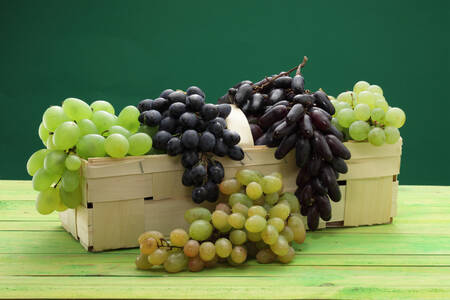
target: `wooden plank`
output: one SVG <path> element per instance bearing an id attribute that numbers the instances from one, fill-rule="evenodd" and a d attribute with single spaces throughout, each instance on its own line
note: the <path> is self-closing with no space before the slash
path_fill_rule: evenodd
<path id="1" fill-rule="evenodd" d="M 59 216 L 62 225 L 67 232 L 71 233 L 73 237 L 77 239 L 78 236 L 77 231 L 77 213 L 76 209 L 67 209 L 66 211 L 60 212 L 59 211 Z"/>
<path id="2" fill-rule="evenodd" d="M 187 187 L 182 184 L 182 179 L 183 171 L 167 171 L 169 172 L 152 173 L 152 195 L 154 200 L 182 197 L 190 197 L 192 193 L 192 187 Z M 173 201 L 177 201 L 174 198 Z"/>
<path id="3" fill-rule="evenodd" d="M 76 221 L 77 231 L 77 235 L 75 238 L 80 240 L 80 242 L 86 250 L 91 246 L 93 246 L 93 209 L 80 206 L 77 209 L 77 217 Z"/>
<path id="4" fill-rule="evenodd" d="M 0 200 L 0 221 L 39 221 L 37 222 L 46 221 L 52 221 L 59 222 L 58 214 L 56 212 L 46 215 L 42 215 L 37 212 L 35 206 L 35 202 L 34 198 L 33 200 Z"/>
<path id="5" fill-rule="evenodd" d="M 57 219 L 53 222 L 49 221 L 41 221 L 43 222 L 37 221 L 33 222 L 25 221 L 0 221 L 0 231 L 56 231 L 65 232 L 65 230 Z"/>
<path id="6" fill-rule="evenodd" d="M 346 161 L 348 166 L 348 173 L 340 175 L 339 180 L 359 179 L 380 177 L 389 176 L 395 175 L 399 173 L 400 165 L 400 156 L 395 156 L 393 157 L 376 158 L 358 159 L 353 159 Z"/>
<path id="7" fill-rule="evenodd" d="M 367 142 L 359 142 L 351 141 L 344 143 L 346 147 L 350 150 L 352 157 L 350 158 L 356 160 L 361 159 L 374 158 L 393 157 L 391 156 L 400 157 L 402 153 L 402 141 L 401 137 L 396 144 L 385 144 L 379 147 L 378 146 L 374 146 Z"/>
<path id="8" fill-rule="evenodd" d="M 32 184 L 31 180 L 22 181 L 10 180 L 0 180 L 0 201 L 3 200 L 35 200 L 38 194 L 39 193 L 32 189 Z"/>
<path id="9" fill-rule="evenodd" d="M 391 217 L 396 217 L 397 215 L 397 207 L 398 191 L 399 183 L 398 181 L 394 181 L 392 184 L 392 202 L 391 213 Z"/>
<path id="10" fill-rule="evenodd" d="M 215 271 L 204 271 L 203 276 L 180 273 L 169 276 L 161 276 L 162 271 L 155 275 L 150 272 L 141 272 L 148 275 L 141 277 L 96 277 L 22 276 L 20 280 L 12 276 L 0 276 L 0 288 L 5 298 L 20 297 L 73 298 L 168 298 L 235 299 L 239 298 L 254 299 L 275 299 L 348 298 L 382 298 L 406 299 L 445 298 L 450 292 L 450 287 L 448 283 L 450 276 L 449 268 L 418 267 L 378 267 L 369 269 L 357 267 L 308 267 L 296 267 L 296 275 L 288 274 L 284 276 L 272 276 L 266 272 L 260 272 L 259 276 L 246 277 L 212 276 Z M 239 268 L 239 272 L 246 272 L 247 268 Z M 84 287 L 74 289 L 74 285 Z"/>
<path id="11" fill-rule="evenodd" d="M 134 276 L 138 277 L 152 275 L 165 275 L 155 267 L 153 272 L 143 272 L 134 268 L 134 260 L 138 254 L 137 248 L 133 253 L 121 253 L 111 254 L 110 252 L 102 253 L 68 254 L 0 254 L 0 273 L 4 276 L 118 276 Z M 255 259 L 250 260 L 246 263 L 247 267 L 244 270 L 222 267 L 207 271 L 209 275 L 218 276 L 229 276 L 238 275 L 243 277 L 252 276 L 260 276 L 265 272 L 277 277 L 282 276 L 296 275 L 298 266 L 349 266 L 370 268 L 371 267 L 384 267 L 388 266 L 395 267 L 450 267 L 450 256 L 442 255 L 433 256 L 413 255 L 406 256 L 398 255 L 309 255 L 299 251 L 289 266 L 276 263 L 265 265 L 257 263 Z M 197 277 L 204 277 L 206 273 L 191 273 L 185 272 L 184 276 Z"/>
<path id="12" fill-rule="evenodd" d="M 104 202 L 108 202 L 120 200 L 128 200 L 153 196 L 152 184 L 153 178 L 153 174 L 140 174 L 138 175 L 131 175 L 114 177 L 91 179 L 87 180 L 88 188 L 87 194 L 89 202 L 95 203 Z"/>
<path id="13" fill-rule="evenodd" d="M 132 200 L 127 200 L 111 202 L 105 202 L 95 203 L 92 210 L 92 241 L 93 251 L 98 251 L 123 248 L 136 247 L 136 241 L 138 237 L 145 230 L 144 213 L 144 199 L 136 199 Z"/>
<path id="14" fill-rule="evenodd" d="M 346 188 L 346 200 L 345 209 L 344 226 L 353 226 L 377 224 L 388 223 L 390 220 L 390 212 L 392 204 L 392 176 L 387 176 L 379 178 L 360 179 L 348 180 Z"/>

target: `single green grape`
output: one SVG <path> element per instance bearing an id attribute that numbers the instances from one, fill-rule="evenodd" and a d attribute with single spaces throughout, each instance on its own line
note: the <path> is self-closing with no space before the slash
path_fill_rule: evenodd
<path id="1" fill-rule="evenodd" d="M 70 154 L 72 155 L 68 155 L 65 160 L 65 166 L 68 170 L 72 171 L 76 171 L 80 169 L 81 165 L 81 159 L 76 155 Z"/>
<path id="2" fill-rule="evenodd" d="M 369 132 L 368 136 L 368 140 L 372 145 L 379 146 L 383 145 L 385 141 L 385 137 L 386 138 L 384 130 L 378 127 L 373 127 Z"/>
<path id="3" fill-rule="evenodd" d="M 125 157 L 128 152 L 129 148 L 129 143 L 126 137 L 120 134 L 116 133 L 109 135 L 105 140 L 104 145 L 106 153 L 110 156 L 114 158 L 120 158 Z"/>
<path id="4" fill-rule="evenodd" d="M 290 212 L 290 207 L 287 205 L 282 203 L 276 204 L 278 205 L 273 206 L 269 213 L 270 218 L 279 218 L 283 220 L 286 220 L 288 217 L 291 211 Z"/>
<path id="5" fill-rule="evenodd" d="M 233 205 L 232 210 L 233 213 L 239 213 L 246 217 L 248 216 L 248 212 L 249 208 L 243 204 L 241 203 L 235 203 L 237 204 Z"/>
<path id="6" fill-rule="evenodd" d="M 358 94 L 358 103 L 367 104 L 372 110 L 375 106 L 375 103 L 376 99 L 374 94 L 371 92 L 367 91 L 363 91 Z"/>
<path id="7" fill-rule="evenodd" d="M 81 100 L 76 98 L 68 98 L 63 101 L 62 107 L 66 115 L 72 120 L 78 121 L 82 119 L 90 119 L 92 115 L 92 111 L 88 104 Z"/>
<path id="8" fill-rule="evenodd" d="M 213 226 L 217 229 L 220 230 L 226 229 L 229 225 L 228 220 L 229 215 L 225 212 L 221 210 L 217 210 L 213 212 L 212 217 L 211 216 Z"/>
<path id="9" fill-rule="evenodd" d="M 239 229 L 244 227 L 245 221 L 246 220 L 245 216 L 239 213 L 232 213 L 232 214 L 228 216 L 228 223 L 234 228 Z"/>
<path id="10" fill-rule="evenodd" d="M 355 121 L 350 125 L 349 132 L 351 138 L 356 141 L 362 141 L 367 139 L 369 131 L 370 131 L 370 126 L 367 122 L 361 121 Z"/>
<path id="11" fill-rule="evenodd" d="M 277 242 L 279 234 L 276 228 L 272 225 L 267 225 L 261 233 L 261 237 L 264 242 L 269 245 L 271 245 Z"/>
<path id="12" fill-rule="evenodd" d="M 40 192 L 37 197 L 36 204 L 36 208 L 39 213 L 45 215 L 49 214 L 56 210 L 57 207 L 59 202 L 58 190 L 54 188 L 50 187 Z"/>
<path id="13" fill-rule="evenodd" d="M 71 192 L 75 191 L 78 187 L 80 183 L 80 175 L 78 171 L 73 171 L 65 170 L 62 175 L 61 185 L 61 189 L 65 190 L 67 192 Z"/>
<path id="14" fill-rule="evenodd" d="M 90 157 L 104 157 L 106 153 L 104 145 L 106 139 L 100 135 L 96 134 L 88 134 L 81 137 L 76 145 L 77 153 L 80 157 L 86 159 Z"/>
<path id="15" fill-rule="evenodd" d="M 267 224 L 269 224 L 273 226 L 277 229 L 278 232 L 280 232 L 284 229 L 285 225 L 285 224 L 284 220 L 278 217 L 272 217 L 268 220 Z"/>
<path id="16" fill-rule="evenodd" d="M 72 209 L 76 208 L 81 204 L 82 200 L 82 198 L 81 189 L 79 185 L 74 191 L 70 192 L 68 192 L 63 189 L 59 189 L 60 193 L 61 200 L 68 208 L 72 208 Z"/>
<path id="17" fill-rule="evenodd" d="M 290 242 L 294 240 L 294 233 L 290 226 L 285 226 L 285 228 L 283 230 L 280 234 L 285 237 L 288 242 Z"/>
<path id="18" fill-rule="evenodd" d="M 384 129 L 385 134 L 386 138 L 385 142 L 389 144 L 394 144 L 398 141 L 400 137 L 400 133 L 398 129 L 398 128 L 391 126 L 386 126 Z"/>
<path id="19" fill-rule="evenodd" d="M 164 263 L 164 268 L 167 272 L 171 273 L 175 273 L 180 272 L 186 269 L 188 264 L 188 258 L 181 252 L 178 252 L 169 254 L 167 259 Z"/>
<path id="20" fill-rule="evenodd" d="M 385 115 L 385 124 L 388 126 L 392 126 L 397 128 L 401 128 L 404 124 L 406 119 L 404 111 L 402 109 L 395 107 L 391 108 L 389 108 Z"/>
<path id="21" fill-rule="evenodd" d="M 50 132 L 45 127 L 42 121 L 39 126 L 38 133 L 39 136 L 44 145 L 46 146 L 47 141 L 50 134 Z"/>
<path id="22" fill-rule="evenodd" d="M 53 141 L 56 147 L 61 150 L 66 150 L 71 148 L 76 145 L 81 135 L 81 132 L 77 124 L 71 121 L 67 121 L 59 125 L 56 129 L 53 136 Z"/>
<path id="23" fill-rule="evenodd" d="M 344 92 L 338 95 L 337 100 L 337 101 L 346 103 L 349 107 L 350 108 L 354 106 L 356 102 L 356 95 L 355 93 L 351 91 L 346 91 L 348 92 Z"/>
<path id="24" fill-rule="evenodd" d="M 373 93 L 377 93 L 383 95 L 383 91 L 381 87 L 377 85 L 371 85 L 366 89 L 369 91 Z"/>
<path id="25" fill-rule="evenodd" d="M 217 256 L 224 258 L 228 257 L 231 253 L 232 249 L 232 243 L 226 238 L 219 238 L 215 243 L 215 248 Z"/>
<path id="26" fill-rule="evenodd" d="M 386 113 L 389 108 L 389 106 L 387 102 L 384 98 L 385 97 L 381 96 L 383 98 L 377 98 L 375 102 L 375 108 L 379 108 L 383 109 L 384 113 L 385 111 Z M 376 96 L 380 94 L 375 94 Z"/>
<path id="27" fill-rule="evenodd" d="M 259 232 L 263 230 L 267 224 L 266 219 L 258 215 L 255 215 L 248 218 L 245 223 L 245 228 L 250 232 Z"/>
<path id="28" fill-rule="evenodd" d="M 83 136 L 89 134 L 97 134 L 99 133 L 97 128 L 95 124 L 89 119 L 83 119 L 79 121 L 78 120 L 77 124 L 80 130 L 80 136 Z"/>
<path id="29" fill-rule="evenodd" d="M 43 191 L 49 188 L 52 184 L 58 180 L 59 176 L 56 174 L 51 173 L 45 170 L 45 168 L 40 168 L 34 173 L 32 181 L 33 189 L 37 191 Z"/>
<path id="30" fill-rule="evenodd" d="M 245 185 L 245 186 L 251 183 L 251 182 L 255 182 L 259 183 L 260 181 L 260 177 L 258 173 L 256 171 L 247 169 L 241 169 L 243 170 L 239 170 L 236 174 L 236 178 L 240 184 Z"/>
<path id="31" fill-rule="evenodd" d="M 245 231 L 244 230 L 234 229 L 236 230 L 232 230 L 229 235 L 230 240 L 233 245 L 243 245 L 247 240 L 247 235 Z"/>
<path id="32" fill-rule="evenodd" d="M 136 268 L 142 270 L 147 270 L 152 268 L 153 266 L 153 265 L 149 263 L 148 259 L 148 255 L 142 254 L 140 254 L 140 255 L 136 257 L 135 262 Z"/>
<path id="33" fill-rule="evenodd" d="M 64 112 L 63 108 L 59 106 L 51 106 L 44 112 L 43 117 L 43 123 L 46 129 L 51 132 L 54 132 L 57 127 L 61 124 L 66 121 L 70 121 L 70 120 Z"/>
<path id="34" fill-rule="evenodd" d="M 356 120 L 366 121 L 370 118 L 371 114 L 371 110 L 369 106 L 369 105 L 361 103 L 359 104 L 357 104 L 354 109 L 355 115 Z"/>
<path id="35" fill-rule="evenodd" d="M 240 203 L 247 206 L 247 207 L 251 207 L 253 205 L 253 201 L 245 194 L 241 193 L 235 193 L 231 194 L 228 201 L 230 206 L 233 207 L 236 203 Z"/>
<path id="36" fill-rule="evenodd" d="M 49 152 L 51 150 L 45 149 L 40 149 L 32 154 L 28 160 L 27 163 L 27 171 L 30 176 L 33 176 L 37 171 L 38 170 L 44 166 L 44 161 L 45 157 Z"/>
<path id="37" fill-rule="evenodd" d="M 192 222 L 189 229 L 189 233 L 190 237 L 198 241 L 202 241 L 207 239 L 211 236 L 213 229 L 212 225 L 207 221 L 199 219 Z"/>
<path id="38" fill-rule="evenodd" d="M 44 159 L 44 169 L 48 172 L 59 176 L 63 173 L 65 166 L 65 160 L 67 156 L 67 155 L 64 151 L 58 150 L 53 150 L 48 152 Z"/>
<path id="39" fill-rule="evenodd" d="M 263 206 L 255 205 L 248 209 L 248 216 L 250 217 L 254 215 L 259 215 L 265 218 L 267 214 L 267 212 Z"/>
<path id="40" fill-rule="evenodd" d="M 273 193 L 267 194 L 265 196 L 265 203 L 271 205 L 273 205 L 278 202 L 279 198 L 279 193 L 277 192 Z"/>
<path id="41" fill-rule="evenodd" d="M 150 136 L 144 133 L 135 133 L 128 138 L 129 144 L 129 149 L 128 153 L 131 155 L 135 156 L 144 155 L 148 152 L 149 152 L 152 147 L 152 140 Z"/>
<path id="42" fill-rule="evenodd" d="M 241 264 L 245 262 L 247 258 L 247 249 L 242 246 L 235 246 L 232 250 L 232 251 L 229 258 L 230 258 L 231 262 L 237 264 Z"/>
<path id="43" fill-rule="evenodd" d="M 356 119 L 355 113 L 353 109 L 349 108 L 344 108 L 337 113 L 336 117 L 338 121 L 339 125 L 340 125 L 345 128 L 348 128 Z"/>
<path id="44" fill-rule="evenodd" d="M 282 194 L 280 198 L 280 201 L 287 201 L 290 207 L 291 213 L 299 213 L 300 211 L 300 207 L 299 202 L 295 194 L 288 192 L 286 192 Z"/>
<path id="45" fill-rule="evenodd" d="M 148 260 L 150 264 L 155 265 L 160 265 L 164 264 L 167 259 L 169 255 L 169 252 L 165 249 L 161 248 L 157 248 L 148 256 Z"/>
<path id="46" fill-rule="evenodd" d="M 94 112 L 91 119 L 92 121 L 96 126 L 98 130 L 101 135 L 112 126 L 117 124 L 117 118 L 116 116 L 105 111 L 98 111 Z"/>
<path id="47" fill-rule="evenodd" d="M 293 247 L 289 247 L 288 253 L 282 256 L 278 256 L 278 259 L 280 262 L 285 264 L 291 262 L 295 257 L 295 249 Z"/>
<path id="48" fill-rule="evenodd" d="M 96 100 L 98 101 L 94 101 L 90 106 L 93 112 L 101 111 L 105 111 L 113 115 L 115 114 L 115 112 L 114 108 L 109 102 L 101 100 Z"/>
<path id="49" fill-rule="evenodd" d="M 118 125 L 115 125 L 111 127 L 105 135 L 108 136 L 115 133 L 120 134 L 128 138 L 131 134 L 127 129 L 123 127 Z"/>
<path id="50" fill-rule="evenodd" d="M 264 176 L 262 180 L 262 187 L 263 191 L 265 194 L 269 194 L 277 192 L 281 190 L 282 186 L 282 182 L 280 178 L 273 176 L 269 176 Z"/>
<path id="51" fill-rule="evenodd" d="M 126 106 L 120 113 L 118 117 L 118 124 L 125 128 L 131 132 L 134 133 L 138 131 L 140 124 L 141 123 L 137 120 L 140 114 L 139 110 L 134 106 L 129 105 L 131 106 Z"/>
<path id="52" fill-rule="evenodd" d="M 190 224 L 194 222 L 196 220 L 200 220 L 211 221 L 212 217 L 211 213 L 208 209 L 201 207 L 196 207 L 189 209 L 185 212 L 184 217 L 186 221 Z"/>
<path id="53" fill-rule="evenodd" d="M 256 182 L 250 182 L 246 187 L 246 193 L 250 199 L 255 200 L 259 199 L 262 196 L 263 192 L 262 188 L 260 184 Z"/>
<path id="54" fill-rule="evenodd" d="M 280 235 L 279 234 L 277 241 L 274 243 L 270 245 L 270 248 L 276 255 L 281 256 L 288 254 L 289 250 L 289 244 L 284 236 Z"/>
<path id="55" fill-rule="evenodd" d="M 383 109 L 381 108 L 374 108 L 371 113 L 371 119 L 374 121 L 381 123 L 383 122 L 385 117 L 385 113 Z"/>
<path id="56" fill-rule="evenodd" d="M 370 84 L 368 82 L 364 81 L 359 81 L 354 85 L 353 90 L 358 96 L 360 92 L 365 91 L 369 88 Z"/>

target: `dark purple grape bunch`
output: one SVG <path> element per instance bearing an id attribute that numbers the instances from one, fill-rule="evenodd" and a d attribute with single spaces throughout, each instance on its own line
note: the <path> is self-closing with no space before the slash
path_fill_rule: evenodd
<path id="1" fill-rule="evenodd" d="M 256 83 L 246 80 L 241 82 L 229 89 L 227 93 L 219 99 L 219 103 L 234 103 L 240 107 L 247 117 L 250 125 L 255 145 L 266 145 L 270 147 L 277 147 L 275 158 L 282 159 L 293 149 L 295 149 L 296 164 L 300 170 L 297 177 L 297 189 L 295 193 L 301 206 L 301 214 L 307 217 L 308 227 L 312 230 L 317 229 L 320 217 L 325 221 L 331 220 L 331 205 L 329 199 L 336 202 L 340 201 L 341 195 L 338 183 L 339 173 L 346 173 L 348 169 L 345 160 L 350 159 L 350 153 L 343 143 L 344 135 L 331 122 L 335 110 L 326 93 L 321 90 L 312 93 L 304 87 L 305 81 L 301 71 L 307 61 L 306 56 L 302 63 L 289 71 L 267 77 Z M 295 70 L 297 71 L 293 78 L 289 74 Z"/>
<path id="2" fill-rule="evenodd" d="M 205 201 L 213 202 L 217 201 L 219 194 L 218 185 L 224 177 L 224 168 L 220 162 L 213 159 L 211 154 L 221 157 L 227 156 L 234 160 L 243 160 L 244 152 L 238 145 L 241 136 L 236 132 L 228 129 L 225 120 L 231 112 L 231 106 L 227 104 L 211 104 L 205 103 L 205 94 L 199 87 L 193 86 L 188 88 L 186 92 L 169 89 L 163 91 L 158 98 L 142 100 L 137 106 L 141 114 L 139 118 L 140 122 L 150 127 L 158 126 L 158 130 L 153 137 L 153 147 L 159 150 L 166 151 L 167 155 L 174 156 L 181 155 L 181 163 L 185 169 L 182 179 L 183 186 L 193 186 L 192 196 L 193 202 L 200 203 Z"/>

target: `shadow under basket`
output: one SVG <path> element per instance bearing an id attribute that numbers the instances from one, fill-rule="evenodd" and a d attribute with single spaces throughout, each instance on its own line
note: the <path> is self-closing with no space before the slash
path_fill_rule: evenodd
<path id="1" fill-rule="evenodd" d="M 118 159 L 108 158 L 90 158 L 83 162 L 81 170 L 82 203 L 77 209 L 69 209 L 59 214 L 63 227 L 77 239 L 86 250 L 95 252 L 116 249 L 138 247 L 137 237 L 144 231 L 157 230 L 167 235 L 175 228 L 189 228 L 184 219 L 184 214 L 187 209 L 198 206 L 191 199 L 191 189 L 182 185 L 181 180 L 184 169 L 181 164 L 180 157 L 171 157 L 167 155 L 148 155 Z M 397 212 L 397 194 L 398 186 L 397 175 L 399 174 L 402 149 L 402 139 L 395 144 L 376 147 L 366 142 L 345 142 L 353 157 L 347 161 L 348 173 L 340 175 L 339 181 L 342 197 L 340 202 L 332 202 L 332 218 L 329 222 L 320 221 L 319 228 L 369 225 L 390 223 Z M 240 133 L 241 137 L 240 145 L 244 148 L 245 158 L 241 161 L 234 161 L 227 158 L 215 157 L 225 167 L 225 178 L 233 178 L 238 170 L 246 168 L 260 171 L 265 174 L 279 171 L 283 176 L 284 191 L 292 192 L 296 190 L 296 178 L 299 171 L 295 163 L 294 150 L 281 160 L 275 160 L 274 155 L 275 149 L 264 146 L 254 146 L 248 123 L 240 110 L 233 108 L 232 114 L 227 118 L 228 127 Z M 212 209 L 216 204 L 208 203 L 202 206 Z M 219 201 L 227 201 L 222 195 Z"/>

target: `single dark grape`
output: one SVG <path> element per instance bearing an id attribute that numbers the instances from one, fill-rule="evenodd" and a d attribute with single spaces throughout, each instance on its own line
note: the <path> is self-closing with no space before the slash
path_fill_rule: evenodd
<path id="1" fill-rule="evenodd" d="M 168 96 L 173 92 L 175 91 L 172 89 L 167 89 L 165 90 L 161 93 L 159 97 L 163 98 L 168 99 Z"/>
<path id="2" fill-rule="evenodd" d="M 199 143 L 199 135 L 195 130 L 189 129 L 184 132 L 181 137 L 181 141 L 184 148 L 189 149 L 196 149 Z"/>
<path id="3" fill-rule="evenodd" d="M 201 164 L 198 164 L 192 168 L 190 172 L 193 184 L 196 186 L 198 186 L 202 185 L 207 176 L 207 171 L 205 167 Z"/>
<path id="4" fill-rule="evenodd" d="M 207 194 L 206 195 L 206 201 L 211 202 L 216 202 L 218 198 L 219 194 L 219 189 L 216 183 L 212 182 L 213 181 L 208 180 L 206 184 L 203 186 L 206 190 Z"/>
<path id="5" fill-rule="evenodd" d="M 206 130 L 207 128 L 208 123 L 204 121 L 201 119 L 197 119 L 197 123 L 195 127 L 195 130 L 198 132 L 202 132 Z"/>
<path id="6" fill-rule="evenodd" d="M 216 142 L 216 137 L 212 133 L 208 131 L 204 131 L 201 136 L 199 142 L 199 148 L 201 152 L 213 152 Z"/>
<path id="7" fill-rule="evenodd" d="M 221 104 L 217 105 L 218 112 L 218 116 L 224 119 L 226 119 L 229 115 L 231 112 L 231 106 L 227 104 Z"/>
<path id="8" fill-rule="evenodd" d="M 187 168 L 191 168 L 199 162 L 199 156 L 197 152 L 195 151 L 188 150 L 188 151 L 183 152 L 181 160 L 183 167 Z"/>
<path id="9" fill-rule="evenodd" d="M 171 117 L 166 117 L 162 119 L 159 126 L 159 130 L 163 130 L 171 133 L 174 134 L 176 130 L 178 124 L 176 119 Z"/>
<path id="10" fill-rule="evenodd" d="M 196 112 L 200 112 L 202 108 L 205 103 L 204 99 L 201 95 L 197 94 L 191 94 L 193 95 L 189 95 L 186 100 L 186 106 L 189 111 Z"/>
<path id="11" fill-rule="evenodd" d="M 215 104 L 204 104 L 201 110 L 201 115 L 203 119 L 203 120 L 208 121 L 213 119 L 217 117 L 219 112 Z"/>
<path id="12" fill-rule="evenodd" d="M 218 138 L 220 139 L 216 139 L 216 144 L 214 150 L 214 154 L 216 154 L 218 156 L 222 157 L 228 154 L 228 147 L 224 142 L 222 138 Z"/>
<path id="13" fill-rule="evenodd" d="M 198 120 L 196 115 L 190 112 L 184 112 L 180 117 L 180 123 L 184 128 L 191 129 L 195 128 L 197 124 Z"/>
<path id="14" fill-rule="evenodd" d="M 236 132 L 228 129 L 224 129 L 223 132 L 223 139 L 225 143 L 228 146 L 233 146 L 239 143 L 240 141 L 240 135 Z"/>
<path id="15" fill-rule="evenodd" d="M 231 159 L 236 160 L 240 160 L 244 159 L 244 155 L 245 156 L 243 151 L 242 148 L 236 145 L 229 147 L 228 151 L 228 155 Z"/>
<path id="16" fill-rule="evenodd" d="M 208 122 L 209 123 L 219 122 L 221 124 L 223 128 L 227 128 L 227 125 L 225 119 L 224 119 L 220 117 L 216 117 L 216 118 Z"/>
<path id="17" fill-rule="evenodd" d="M 217 138 L 222 137 L 223 133 L 223 127 L 220 123 L 215 121 L 215 122 L 210 123 L 207 128 L 209 132 L 213 133 Z"/>
<path id="18" fill-rule="evenodd" d="M 208 166 L 208 178 L 213 182 L 217 184 L 221 183 L 224 177 L 225 173 L 225 171 L 222 164 L 220 162 L 216 161 L 212 162 L 211 161 L 209 165 Z"/>
<path id="19" fill-rule="evenodd" d="M 144 113 L 144 123 L 147 125 L 152 127 L 155 126 L 159 125 L 160 122 L 162 117 L 159 111 L 155 110 L 150 110 L 145 112 Z"/>
<path id="20" fill-rule="evenodd" d="M 175 92 L 170 93 L 168 97 L 169 102 L 172 103 L 179 102 L 186 103 L 186 96 L 183 92 L 179 91 L 175 91 Z"/>
<path id="21" fill-rule="evenodd" d="M 181 102 L 174 102 L 176 103 L 172 103 L 169 107 L 169 115 L 173 118 L 177 119 L 178 118 L 184 113 L 186 112 L 186 104 L 185 104 Z"/>
<path id="22" fill-rule="evenodd" d="M 162 150 L 166 150 L 168 141 L 172 138 L 172 136 L 169 132 L 165 131 L 161 130 L 163 131 L 158 131 L 153 138 L 153 144 L 156 149 Z"/>
<path id="23" fill-rule="evenodd" d="M 190 96 L 191 95 L 195 95 L 193 94 L 199 95 L 203 98 L 205 98 L 205 94 L 199 87 L 195 86 L 193 86 L 189 87 L 186 91 L 186 95 Z"/>
<path id="24" fill-rule="evenodd" d="M 161 97 L 154 100 L 152 105 L 152 109 L 156 110 L 162 113 L 163 111 L 167 110 L 167 109 L 169 105 L 169 101 L 166 99 Z"/>
<path id="25" fill-rule="evenodd" d="M 207 190 L 203 187 L 197 187 L 193 189 L 192 194 L 192 199 L 195 203 L 199 204 L 205 201 L 207 197 Z"/>
<path id="26" fill-rule="evenodd" d="M 142 114 L 141 112 L 138 118 L 138 121 L 142 124 L 146 123 L 145 122 L 145 112 L 147 111 L 143 111 Z"/>
<path id="27" fill-rule="evenodd" d="M 182 176 L 182 183 L 184 186 L 188 186 L 188 187 L 193 185 L 193 183 L 192 178 L 190 173 L 191 169 L 185 169 Z"/>
<path id="28" fill-rule="evenodd" d="M 168 141 L 167 146 L 167 154 L 171 156 L 175 156 L 182 153 L 183 151 L 183 147 L 181 141 L 178 137 L 173 137 Z"/>
<path id="29" fill-rule="evenodd" d="M 141 112 L 147 111 L 152 109 L 152 105 L 153 101 L 152 99 L 147 99 L 140 101 L 137 107 L 139 111 L 139 112 L 143 113 Z"/>

